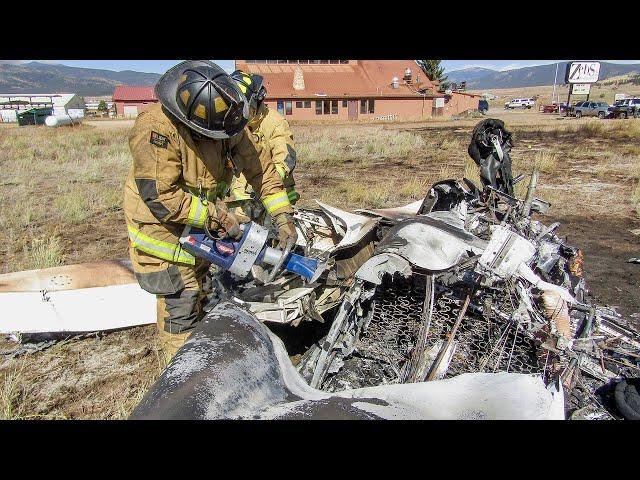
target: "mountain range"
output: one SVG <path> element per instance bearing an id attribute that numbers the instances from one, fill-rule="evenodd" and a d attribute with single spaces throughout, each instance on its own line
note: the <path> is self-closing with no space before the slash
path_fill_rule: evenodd
<path id="1" fill-rule="evenodd" d="M 97 96 L 112 95 L 116 85 L 123 85 L 154 86 L 161 75 L 155 73 L 145 73 L 128 70 L 118 72 L 107 70 L 73 67 L 57 64 L 50 64 L 39 62 L 30 62 L 28 63 L 0 63 L 0 93 L 14 94 L 19 93 L 49 93 L 60 92 L 75 93 L 87 96 Z"/>
<path id="2" fill-rule="evenodd" d="M 112 95 L 115 85 L 123 85 L 154 86 L 161 74 L 139 72 L 128 70 L 118 72 L 107 70 L 84 68 L 38 62 L 20 63 L 0 63 L 0 94 L 37 93 L 77 93 L 84 96 L 101 96 Z M 556 69 L 554 64 L 550 64 L 503 71 L 477 67 L 445 72 L 450 82 L 467 81 L 467 89 L 472 90 L 527 87 L 549 85 L 553 85 Z M 640 64 L 620 64 L 601 62 L 600 80 L 636 72 L 640 73 Z M 561 62 L 558 67 L 558 83 L 563 84 L 566 62 Z"/>
<path id="3" fill-rule="evenodd" d="M 556 64 L 549 64 L 502 71 L 476 67 L 445 72 L 448 81 L 458 83 L 466 80 L 466 88 L 471 90 L 486 89 L 514 88 L 538 86 L 553 85 L 556 72 Z M 599 81 L 613 77 L 628 74 L 633 72 L 640 73 L 640 64 L 620 64 L 601 62 Z M 563 84 L 567 62 L 559 62 L 558 67 L 557 84 Z"/>

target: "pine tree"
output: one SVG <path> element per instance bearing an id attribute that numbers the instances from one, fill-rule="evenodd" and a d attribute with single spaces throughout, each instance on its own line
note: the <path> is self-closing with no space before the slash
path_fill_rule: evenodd
<path id="1" fill-rule="evenodd" d="M 441 60 L 416 60 L 417 63 L 422 70 L 429 79 L 430 80 L 439 82 L 442 89 L 446 89 L 450 82 L 446 82 L 447 78 L 444 74 L 444 67 L 440 67 Z"/>

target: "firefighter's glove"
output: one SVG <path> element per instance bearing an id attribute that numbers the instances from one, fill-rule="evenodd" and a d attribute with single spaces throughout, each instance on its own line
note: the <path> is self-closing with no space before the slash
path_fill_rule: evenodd
<path id="1" fill-rule="evenodd" d="M 276 225 L 278 233 L 278 242 L 277 249 L 284 250 L 289 243 L 295 244 L 298 237 L 293 219 L 290 213 L 280 213 L 273 218 L 274 224 Z"/>
<path id="2" fill-rule="evenodd" d="M 210 229 L 212 232 L 216 231 L 219 238 L 227 238 L 235 240 L 238 240 L 242 238 L 243 232 L 240 227 L 240 225 L 245 219 L 231 212 L 230 213 L 222 201 L 216 204 L 216 209 L 218 214 L 217 217 L 210 219 Z"/>

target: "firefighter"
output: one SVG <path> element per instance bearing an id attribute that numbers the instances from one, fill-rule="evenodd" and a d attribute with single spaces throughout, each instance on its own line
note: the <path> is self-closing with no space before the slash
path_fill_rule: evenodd
<path id="1" fill-rule="evenodd" d="M 129 136 L 133 164 L 125 184 L 124 209 L 130 244 L 129 251 L 136 278 L 143 289 L 157 296 L 157 323 L 161 348 L 165 361 L 169 361 L 184 342 L 203 315 L 202 304 L 204 297 L 201 284 L 211 264 L 181 249 L 179 238 L 187 225 L 208 229 L 223 238 L 239 238 L 242 234 L 239 224 L 242 220 L 227 209 L 220 199 L 226 196 L 233 176 L 244 175 L 275 222 L 280 247 L 296 239 L 290 202 L 280 176 L 275 168 L 268 151 L 252 141 L 245 127 L 249 117 L 249 107 L 246 97 L 227 73 L 217 65 L 208 61 L 187 61 L 174 66 L 161 77 L 154 90 L 159 103 L 139 115 Z"/>
<path id="2" fill-rule="evenodd" d="M 240 70 L 235 70 L 231 75 L 247 98 L 249 102 L 249 117 L 248 128 L 253 135 L 253 141 L 263 149 L 267 149 L 270 153 L 276 169 L 281 178 L 286 189 L 290 203 L 295 204 L 300 195 L 296 192 L 293 174 L 296 164 L 296 152 L 292 133 L 288 123 L 284 117 L 276 111 L 269 109 L 264 100 L 266 92 L 262 76 L 246 73 Z M 228 204 L 232 206 L 238 206 L 245 214 L 261 223 L 265 212 L 260 206 L 251 201 L 253 193 L 252 187 L 247 181 L 244 175 L 234 178 L 231 190 L 234 200 Z"/>

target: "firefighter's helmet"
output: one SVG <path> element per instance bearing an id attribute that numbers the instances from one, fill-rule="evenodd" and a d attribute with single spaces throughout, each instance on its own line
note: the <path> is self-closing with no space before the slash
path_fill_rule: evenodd
<path id="1" fill-rule="evenodd" d="M 250 74 L 237 69 L 231 75 L 244 95 L 247 97 L 249 104 L 249 119 L 253 118 L 259 110 L 260 107 L 266 96 L 266 89 L 264 85 L 264 81 L 263 76 L 255 74 Z"/>
<path id="2" fill-rule="evenodd" d="M 215 139 L 225 139 L 240 133 L 249 120 L 249 102 L 235 81 L 220 67 L 214 63 L 206 60 L 183 61 L 169 70 L 159 79 L 155 89 L 156 96 L 164 107 L 177 119 L 202 136 Z"/>

